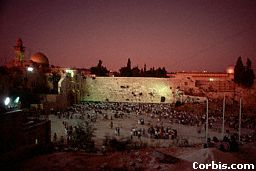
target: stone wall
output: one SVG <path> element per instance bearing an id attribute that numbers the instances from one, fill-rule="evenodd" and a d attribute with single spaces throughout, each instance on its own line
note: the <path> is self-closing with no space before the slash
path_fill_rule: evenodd
<path id="1" fill-rule="evenodd" d="M 78 77 L 74 81 L 70 81 L 70 85 L 66 87 L 71 87 L 69 91 L 76 95 L 78 101 L 98 101 L 121 102 L 151 103 L 175 103 L 176 101 L 187 102 L 201 102 L 205 101 L 205 97 L 216 99 L 222 99 L 224 92 L 228 98 L 236 98 L 238 94 L 244 96 L 243 98 L 245 103 L 255 105 L 255 87 L 250 89 L 245 89 L 242 94 L 240 89 L 236 87 L 230 77 L 219 75 L 217 74 L 211 81 L 208 77 L 204 79 L 202 77 L 196 78 L 189 75 L 179 75 L 173 76 L 170 78 L 136 77 L 94 77 L 96 76 Z M 197 84 L 201 82 L 205 84 Z"/>
<path id="2" fill-rule="evenodd" d="M 132 102 L 153 103 L 171 103 L 175 102 L 175 95 L 176 87 L 172 83 L 170 78 L 157 78 L 143 77 L 145 78 L 137 77 L 88 77 L 82 81 L 82 86 L 80 91 L 81 95 L 81 101 L 99 101 L 122 102 Z"/>

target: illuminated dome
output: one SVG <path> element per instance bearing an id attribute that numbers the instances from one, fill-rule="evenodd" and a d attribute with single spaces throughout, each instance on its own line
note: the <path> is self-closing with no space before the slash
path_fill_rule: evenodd
<path id="1" fill-rule="evenodd" d="M 40 52 L 37 53 L 33 55 L 32 55 L 30 60 L 38 64 L 45 65 L 49 65 L 49 61 L 45 54 L 44 54 Z"/>

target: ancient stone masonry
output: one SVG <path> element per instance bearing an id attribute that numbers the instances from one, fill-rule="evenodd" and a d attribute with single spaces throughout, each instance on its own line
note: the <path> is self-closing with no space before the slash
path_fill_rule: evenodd
<path id="1" fill-rule="evenodd" d="M 122 102 L 131 102 L 154 103 L 174 103 L 175 99 L 173 91 L 175 91 L 169 87 L 175 87 L 172 86 L 169 78 L 144 78 L 142 79 L 138 77 L 98 77 L 92 78 L 88 77 L 90 78 L 85 79 L 83 83 L 83 87 L 81 91 L 81 101 L 99 101 Z"/>

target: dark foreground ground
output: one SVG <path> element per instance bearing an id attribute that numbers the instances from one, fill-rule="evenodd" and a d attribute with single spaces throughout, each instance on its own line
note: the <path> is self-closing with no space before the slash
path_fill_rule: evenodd
<path id="1" fill-rule="evenodd" d="M 5 167 L 2 167 L 0 170 L 43 170 L 41 171 L 50 170 L 124 170 L 179 170 L 184 171 L 193 169 L 192 165 L 195 161 L 199 163 L 211 163 L 211 161 L 229 164 L 250 163 L 256 165 L 256 144 L 246 144 L 241 147 L 239 152 L 223 152 L 215 148 L 187 147 L 154 148 L 147 148 L 122 152 L 111 152 L 105 154 L 97 153 L 92 154 L 81 152 L 55 152 L 47 154 L 33 156 L 15 163 L 6 163 Z"/>

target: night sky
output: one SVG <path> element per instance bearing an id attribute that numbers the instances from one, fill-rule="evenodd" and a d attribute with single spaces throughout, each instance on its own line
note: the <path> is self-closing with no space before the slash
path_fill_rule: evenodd
<path id="1" fill-rule="evenodd" d="M 103 60 L 103 65 L 112 70 L 117 70 L 121 67 L 126 65 L 127 59 L 131 57 L 132 65 L 141 68 L 146 62 L 148 70 L 151 66 L 160 67 L 166 67 L 167 71 L 200 71 L 204 70 L 213 71 L 224 71 L 227 66 L 235 64 L 238 56 L 242 56 L 245 61 L 248 56 L 252 61 L 254 66 L 256 62 L 256 0 L 154 0 L 74 0 L 74 2 L 70 0 L 0 0 L 0 65 L 14 57 L 13 47 L 17 39 L 21 37 L 26 48 L 26 59 L 39 50 L 48 56 L 50 64 L 67 67 L 80 67 L 89 68 L 96 65 L 99 59 Z"/>

